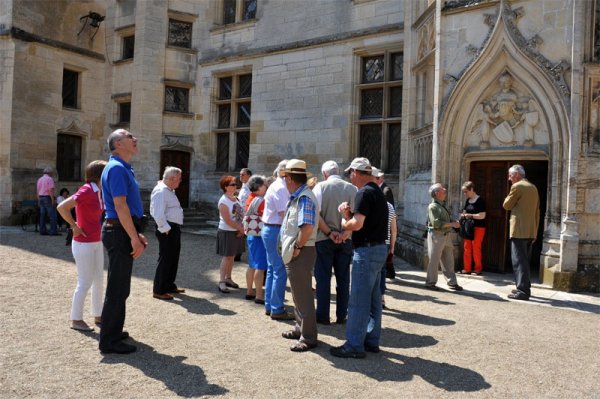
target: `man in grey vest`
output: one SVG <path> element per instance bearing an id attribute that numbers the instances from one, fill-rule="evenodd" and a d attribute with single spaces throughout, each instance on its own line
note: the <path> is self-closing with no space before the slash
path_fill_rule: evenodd
<path id="1" fill-rule="evenodd" d="M 317 331 L 314 301 L 312 290 L 312 271 L 316 257 L 315 242 L 317 231 L 316 225 L 319 212 L 316 199 L 313 193 L 306 184 L 307 178 L 306 164 L 303 160 L 293 159 L 287 162 L 285 170 L 285 180 L 286 186 L 291 195 L 281 229 L 281 254 L 286 267 L 295 306 L 295 317 L 296 323 L 294 329 L 282 333 L 283 338 L 298 340 L 290 349 L 295 352 L 304 352 L 317 346 Z"/>
<path id="2" fill-rule="evenodd" d="M 346 322 L 350 287 L 350 267 L 353 251 L 352 242 L 350 238 L 351 232 L 341 229 L 341 218 L 337 207 L 342 203 L 347 202 L 353 210 L 357 188 L 349 182 L 343 180 L 339 175 L 339 166 L 335 161 L 329 160 L 322 165 L 321 171 L 325 181 L 318 183 L 313 190 L 320 210 L 320 215 L 318 223 L 319 227 L 316 243 L 317 258 L 315 264 L 314 274 L 316 282 L 316 315 L 317 323 L 324 324 L 330 324 L 330 306 L 332 267 L 336 280 L 336 324 L 342 324 Z"/>

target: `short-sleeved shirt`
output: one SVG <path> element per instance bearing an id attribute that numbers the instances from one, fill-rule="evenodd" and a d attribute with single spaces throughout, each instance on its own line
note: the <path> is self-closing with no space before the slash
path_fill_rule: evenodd
<path id="1" fill-rule="evenodd" d="M 285 182 L 282 177 L 278 177 L 269 187 L 265 195 L 265 209 L 262 220 L 264 223 L 281 225 L 284 217 L 279 215 L 280 212 L 285 213 L 290 195 L 287 189 Z"/>
<path id="2" fill-rule="evenodd" d="M 109 161 L 103 171 L 101 179 L 102 183 L 102 190 L 106 213 L 106 218 L 118 218 L 114 202 L 114 197 L 126 196 L 126 201 L 132 217 L 137 218 L 142 218 L 143 214 L 143 206 L 139 189 L 139 185 L 135 178 L 135 174 L 131 165 L 115 155 L 111 155 Z"/>
<path id="3" fill-rule="evenodd" d="M 53 178 L 47 174 L 45 174 L 37 180 L 37 195 L 40 196 L 49 196 L 50 194 L 50 190 L 56 187 Z"/>
<path id="4" fill-rule="evenodd" d="M 356 196 L 354 213 L 359 213 L 365 216 L 363 227 L 359 230 L 353 232 L 352 237 L 354 245 L 359 245 L 365 243 L 370 243 L 379 242 L 384 243 L 387 237 L 387 231 L 389 214 L 387 202 L 380 188 L 374 182 L 369 182 L 358 191 Z"/>
<path id="5" fill-rule="evenodd" d="M 79 189 L 72 197 L 76 202 L 75 210 L 76 214 L 77 225 L 85 232 L 86 236 L 80 235 L 73 238 L 74 241 L 81 242 L 97 242 L 101 241 L 101 217 L 103 209 L 98 186 L 94 183 L 87 183 L 79 188 Z"/>
<path id="6" fill-rule="evenodd" d="M 298 201 L 298 225 L 299 227 L 305 224 L 311 225 L 315 225 L 316 213 L 315 204 L 310 198 L 306 196 L 302 196 Z M 290 197 L 290 203 L 300 195 L 305 188 L 307 184 L 302 184 Z"/>
<path id="7" fill-rule="evenodd" d="M 470 214 L 477 214 L 481 212 L 485 212 L 485 203 L 484 199 L 479 195 L 474 203 L 470 203 L 468 198 L 466 201 L 464 208 L 464 212 Z M 485 227 L 485 219 L 474 219 L 474 227 Z"/>
<path id="8" fill-rule="evenodd" d="M 233 201 L 224 194 L 220 198 L 218 204 L 219 209 L 222 204 L 226 206 L 230 217 L 233 221 L 241 223 L 243 219 L 245 213 L 243 207 L 237 199 Z M 223 217 L 220 211 L 220 218 L 219 222 L 218 229 L 228 231 L 237 231 L 237 229 L 228 225 Z"/>

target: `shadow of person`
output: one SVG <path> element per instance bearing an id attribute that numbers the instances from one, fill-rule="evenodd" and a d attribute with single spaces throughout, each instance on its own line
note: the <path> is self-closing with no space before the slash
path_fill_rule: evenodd
<path id="1" fill-rule="evenodd" d="M 423 301 L 431 302 L 436 304 L 445 305 L 454 305 L 454 302 L 445 301 L 438 298 L 430 294 L 432 292 L 425 289 L 423 285 L 406 284 L 416 287 L 414 288 L 423 288 L 422 294 L 416 294 L 408 292 L 404 290 L 398 290 L 389 288 L 385 291 L 385 295 L 388 295 L 394 298 L 399 300 L 416 302 Z M 438 291 L 441 293 L 444 291 Z"/>
<path id="2" fill-rule="evenodd" d="M 127 355 L 105 355 L 101 362 L 108 364 L 115 364 L 122 363 L 138 369 L 151 378 L 161 381 L 170 390 L 179 396 L 188 397 L 222 395 L 228 393 L 227 389 L 221 386 L 208 383 L 205 375 L 202 369 L 195 365 L 184 364 L 185 356 L 172 356 L 159 353 L 154 350 L 154 348 L 146 344 L 132 340 L 137 347 L 137 352 Z"/>
<path id="3" fill-rule="evenodd" d="M 413 323 L 426 325 L 433 326 L 445 326 L 457 324 L 455 321 L 446 319 L 429 316 L 424 314 L 420 314 L 402 311 L 394 309 L 388 306 L 387 308 L 382 311 L 383 315 L 394 317 L 401 320 Z"/>
<path id="4" fill-rule="evenodd" d="M 175 304 L 181 306 L 191 313 L 202 315 L 215 315 L 231 316 L 237 314 L 236 312 L 222 307 L 206 299 L 187 295 L 185 294 L 176 294 L 175 300 L 165 301 L 163 302 L 170 304 Z"/>
<path id="5" fill-rule="evenodd" d="M 360 373 L 377 381 L 393 381 L 400 382 L 409 381 L 417 376 L 437 387 L 446 391 L 453 392 L 459 391 L 472 392 L 491 388 L 482 375 L 472 370 L 446 363 L 442 363 L 417 357 L 406 356 L 382 350 L 379 354 L 368 354 L 367 359 L 346 359 L 334 357 L 327 351 L 320 351 L 319 354 L 326 353 L 326 357 L 331 361 L 334 367 L 350 372 Z"/>

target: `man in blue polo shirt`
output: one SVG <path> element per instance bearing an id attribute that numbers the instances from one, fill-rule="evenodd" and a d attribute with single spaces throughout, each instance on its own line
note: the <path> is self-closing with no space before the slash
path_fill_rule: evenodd
<path id="1" fill-rule="evenodd" d="M 141 219 L 143 215 L 143 207 L 138 185 L 132 168 L 129 162 L 138 151 L 136 138 L 126 130 L 118 129 L 110 134 L 107 141 L 112 154 L 102 174 L 101 183 L 106 214 L 106 218 L 102 231 L 102 241 L 108 253 L 109 260 L 108 277 L 105 299 L 102 315 L 99 348 L 102 353 L 115 353 L 124 354 L 136 351 L 136 346 L 121 342 L 129 336 L 123 329 L 126 310 L 126 300 L 129 296 L 133 261 L 141 255 L 147 245 L 147 239 L 140 233 Z"/>

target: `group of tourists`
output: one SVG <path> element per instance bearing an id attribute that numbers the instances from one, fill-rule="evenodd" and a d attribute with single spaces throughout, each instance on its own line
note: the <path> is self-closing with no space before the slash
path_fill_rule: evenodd
<path id="1" fill-rule="evenodd" d="M 335 324 L 346 325 L 346 341 L 342 346 L 330 348 L 331 354 L 338 357 L 361 358 L 368 352 L 379 353 L 382 309 L 384 305 L 385 279 L 395 277 L 392 260 L 396 234 L 396 217 L 391 190 L 385 186 L 383 172 L 376 168 L 365 158 L 355 158 L 342 173 L 349 181 L 344 180 L 336 161 L 326 161 L 321 168 L 323 180 L 312 186 L 305 161 L 298 159 L 282 160 L 269 178 L 241 169 L 239 181 L 233 176 L 223 176 L 219 183 L 223 193 L 218 203 L 220 217 L 215 249 L 221 258 L 218 291 L 226 295 L 240 286 L 232 279 L 233 259 L 245 251 L 245 241 L 249 249 L 246 277 L 246 298 L 264 307 L 265 314 L 274 320 L 295 320 L 294 328 L 282 333 L 282 337 L 295 341 L 290 348 L 294 353 L 310 350 L 318 345 L 317 324 L 330 324 L 331 277 L 336 277 L 336 299 Z M 141 256 L 148 244 L 141 231 L 143 208 L 138 184 L 130 162 L 138 151 L 138 139 L 126 130 L 118 129 L 109 135 L 108 143 L 111 153 L 109 161 L 93 161 L 86 168 L 86 183 L 58 206 L 58 211 L 74 232 L 72 251 L 77 267 L 78 279 L 71 310 L 71 328 L 82 331 L 92 331 L 83 319 L 83 305 L 88 289 L 92 290 L 92 313 L 96 325 L 101 326 L 99 348 L 102 353 L 132 353 L 137 347 L 125 342 L 129 335 L 123 328 L 134 260 Z M 182 170 L 168 166 L 151 194 L 150 211 L 155 223 L 159 254 L 153 289 L 153 298 L 171 301 L 176 294 L 186 292 L 175 284 L 179 260 L 183 211 L 175 193 L 181 181 Z M 513 184 L 504 204 L 505 209 L 511 210 L 511 244 L 517 289 L 508 297 L 525 301 L 530 295 L 528 251 L 535 237 L 539 220 L 539 200 L 535 187 L 525 179 L 525 172 L 519 164 L 509 169 L 509 178 Z M 427 236 L 429 262 L 425 287 L 435 291 L 439 264 L 451 290 L 461 291 L 456 279 L 449 232 L 461 226 L 458 220 L 452 220 L 445 204 L 446 190 L 440 183 L 430 186 L 432 201 L 428 209 Z M 482 273 L 481 245 L 485 232 L 485 206 L 482 198 L 477 195 L 472 182 L 466 182 L 462 188 L 467 200 L 460 219 L 475 221 L 472 239 L 465 239 L 464 273 L 470 273 L 473 266 L 476 274 Z M 103 246 L 109 257 L 107 285 L 103 301 Z M 294 313 L 283 307 L 288 278 L 294 303 Z M 317 287 L 313 291 L 313 273 Z M 75 208 L 76 218 L 70 212 Z"/>

